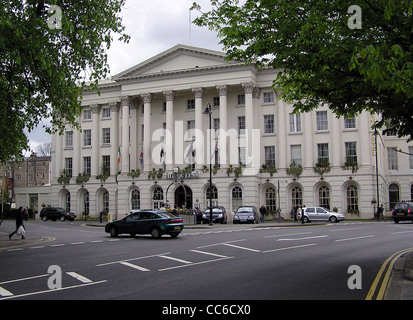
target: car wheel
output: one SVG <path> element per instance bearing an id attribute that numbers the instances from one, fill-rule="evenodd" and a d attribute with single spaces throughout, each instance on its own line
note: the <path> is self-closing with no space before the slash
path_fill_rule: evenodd
<path id="1" fill-rule="evenodd" d="M 151 230 L 151 234 L 152 238 L 158 239 L 159 238 L 162 236 L 161 231 L 159 228 L 154 228 Z"/>
<path id="2" fill-rule="evenodd" d="M 41 219 L 43 220 L 41 221 L 47 221 L 47 217 L 45 216 L 44 215 Z"/>
<path id="3" fill-rule="evenodd" d="M 135 237 L 136 233 L 130 233 L 131 238 L 132 237 Z"/>
<path id="4" fill-rule="evenodd" d="M 169 235 L 173 238 L 174 238 L 178 237 L 180 233 L 172 233 Z"/>
<path id="5" fill-rule="evenodd" d="M 109 232 L 111 237 L 117 237 L 118 235 L 118 231 L 116 227 L 112 227 L 110 230 L 110 232 Z"/>
<path id="6" fill-rule="evenodd" d="M 311 222 L 310 221 L 308 217 L 306 215 L 304 218 L 304 222 L 307 223 Z"/>
<path id="7" fill-rule="evenodd" d="M 62 222 L 65 221 L 65 217 L 63 216 L 61 216 L 60 218 L 60 222 L 61 220 Z"/>
<path id="8" fill-rule="evenodd" d="M 336 223 L 337 221 L 337 217 L 333 216 L 332 215 L 329 219 L 330 222 L 332 223 Z"/>
<path id="9" fill-rule="evenodd" d="M 394 221 L 396 224 L 399 223 L 399 222 L 400 221 L 395 219 Z"/>

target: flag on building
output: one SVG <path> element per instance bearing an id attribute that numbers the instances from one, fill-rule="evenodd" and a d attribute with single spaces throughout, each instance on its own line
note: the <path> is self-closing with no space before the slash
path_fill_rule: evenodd
<path id="1" fill-rule="evenodd" d="M 120 162 L 120 147 L 118 147 L 117 160 L 118 165 Z"/>

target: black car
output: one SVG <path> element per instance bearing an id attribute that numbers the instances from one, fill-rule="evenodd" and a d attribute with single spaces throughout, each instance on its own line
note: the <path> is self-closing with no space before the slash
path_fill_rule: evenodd
<path id="1" fill-rule="evenodd" d="M 133 237 L 137 234 L 150 234 L 154 238 L 160 238 L 162 235 L 167 234 L 174 238 L 178 236 L 184 228 L 183 219 L 174 215 L 171 213 L 163 211 L 158 211 L 148 210 L 146 211 L 135 211 L 122 219 L 107 223 L 105 227 L 105 232 L 109 233 L 112 237 L 116 237 L 120 234 L 128 233 Z"/>
<path id="2" fill-rule="evenodd" d="M 50 219 L 54 221 L 58 219 L 61 221 L 65 221 L 66 219 L 72 221 L 76 218 L 76 215 L 72 212 L 66 212 L 66 210 L 60 207 L 43 207 L 40 213 L 40 218 L 44 221 L 48 221 L 46 220 Z"/>
<path id="3" fill-rule="evenodd" d="M 401 202 L 396 204 L 392 212 L 392 217 L 395 223 L 397 223 L 400 221 L 412 221 L 413 223 L 413 203 L 411 202 Z"/>
<path id="4" fill-rule="evenodd" d="M 254 206 L 241 206 L 243 207 L 239 207 L 235 213 L 233 221 L 234 224 L 241 223 L 259 223 L 259 216 L 257 208 Z"/>
<path id="5" fill-rule="evenodd" d="M 227 222 L 227 214 L 225 208 L 222 206 L 215 206 L 213 207 L 212 208 L 212 221 L 215 222 L 219 222 L 222 224 L 226 224 Z M 205 224 L 210 222 L 210 209 L 209 207 L 203 212 L 202 219 L 203 223 Z"/>

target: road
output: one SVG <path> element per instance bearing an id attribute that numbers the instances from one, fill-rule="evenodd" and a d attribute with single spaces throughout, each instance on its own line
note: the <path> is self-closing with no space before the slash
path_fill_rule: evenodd
<path id="1" fill-rule="evenodd" d="M 364 300 L 385 260 L 395 252 L 412 247 L 413 224 L 409 223 L 378 222 L 341 222 L 336 224 L 277 227 L 262 225 L 261 229 L 247 226 L 217 226 L 211 229 L 186 229 L 176 240 L 166 236 L 160 239 L 153 239 L 148 236 L 110 238 L 101 227 L 85 227 L 78 222 L 28 221 L 26 225 L 27 237 L 47 237 L 47 242 L 21 247 L 13 246 L 21 240 L 12 240 L 10 246 L 0 250 L 0 299 L 44 299 L 49 300 L 82 299 L 187 300 L 279 300 L 284 299 L 327 300 Z M 348 282 L 352 274 L 348 272 L 349 266 L 360 266 L 361 276 L 361 288 L 349 289 Z M 13 229 L 13 221 L 4 221 L 0 229 L 0 234 L 4 240 L 6 232 Z M 61 283 L 57 280 L 61 269 Z M 54 285 L 59 289 L 48 289 Z"/>

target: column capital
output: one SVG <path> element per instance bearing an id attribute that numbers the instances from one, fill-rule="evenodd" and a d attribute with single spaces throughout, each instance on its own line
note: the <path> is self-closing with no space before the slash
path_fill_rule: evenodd
<path id="1" fill-rule="evenodd" d="M 244 88 L 245 94 L 253 94 L 254 89 L 257 87 L 253 82 L 249 82 L 251 83 L 243 83 L 242 86 Z"/>
<path id="2" fill-rule="evenodd" d="M 219 93 L 219 96 L 225 96 L 227 95 L 229 90 L 230 90 L 230 87 L 227 85 L 220 85 L 216 86 L 216 87 Z"/>
<path id="3" fill-rule="evenodd" d="M 111 112 L 118 112 L 119 110 L 119 103 L 117 102 L 110 102 L 109 105 Z"/>
<path id="4" fill-rule="evenodd" d="M 173 101 L 176 95 L 176 92 L 171 90 L 172 91 L 163 91 L 163 95 L 164 95 L 166 101 Z"/>
<path id="5" fill-rule="evenodd" d="M 192 90 L 193 94 L 194 92 L 195 98 L 202 98 L 205 91 L 205 89 L 203 88 L 193 88 Z"/>
<path id="6" fill-rule="evenodd" d="M 131 102 L 131 97 L 127 96 L 124 96 L 120 98 L 121 102 L 121 106 L 125 106 L 125 105 L 129 106 Z"/>
<path id="7" fill-rule="evenodd" d="M 101 106 L 97 104 L 94 104 L 90 105 L 90 106 L 92 113 L 97 114 L 100 112 Z"/>
<path id="8" fill-rule="evenodd" d="M 253 98 L 258 99 L 260 98 L 261 90 L 262 89 L 257 86 L 256 85 L 253 89 Z"/>
<path id="9" fill-rule="evenodd" d="M 152 93 L 143 93 L 142 95 L 141 93 L 141 97 L 146 105 L 146 103 L 151 103 L 153 95 Z"/>

